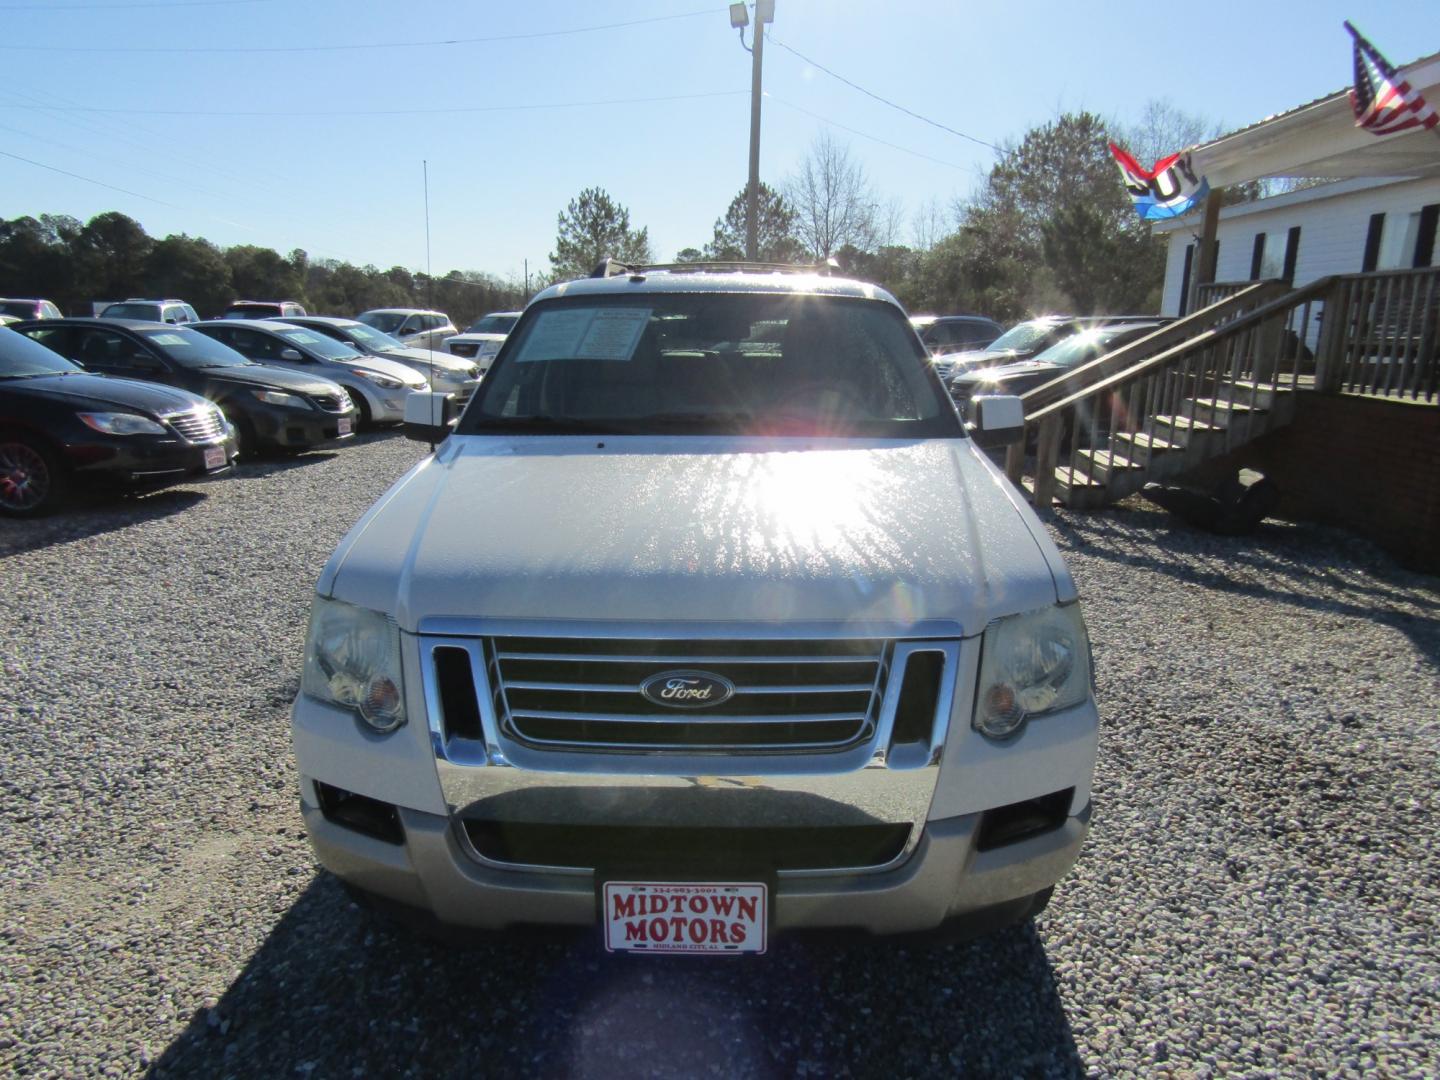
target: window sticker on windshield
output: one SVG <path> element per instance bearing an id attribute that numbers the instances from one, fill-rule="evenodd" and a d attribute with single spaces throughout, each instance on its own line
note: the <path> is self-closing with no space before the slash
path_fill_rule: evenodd
<path id="1" fill-rule="evenodd" d="M 515 361 L 520 362 L 571 359 L 630 361 L 651 316 L 651 308 L 620 308 L 588 308 L 546 311 L 538 315 Z"/>
<path id="2" fill-rule="evenodd" d="M 188 342 L 180 335 L 172 333 L 161 333 L 149 335 L 149 340 L 159 345 L 170 346 L 185 346 Z"/>

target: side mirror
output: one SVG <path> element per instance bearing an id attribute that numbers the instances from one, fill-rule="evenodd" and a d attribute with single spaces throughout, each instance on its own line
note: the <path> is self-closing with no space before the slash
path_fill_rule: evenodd
<path id="1" fill-rule="evenodd" d="M 435 445 L 441 442 L 450 434 L 453 404 L 453 395 L 443 393 L 415 391 L 406 396 L 403 426 L 403 434 L 410 439 Z"/>
<path id="2" fill-rule="evenodd" d="M 1020 397 L 1012 395 L 993 395 L 973 398 L 970 403 L 975 418 L 972 434 L 979 446 L 986 449 L 1008 446 L 1021 440 L 1024 434 L 1024 410 Z"/>
<path id="3" fill-rule="evenodd" d="M 305 356 L 299 350 L 292 348 L 283 348 L 278 356 L 281 360 L 289 362 L 305 362 Z"/>

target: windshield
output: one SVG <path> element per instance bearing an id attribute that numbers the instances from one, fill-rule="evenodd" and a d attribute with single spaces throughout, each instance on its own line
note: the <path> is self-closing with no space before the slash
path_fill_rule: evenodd
<path id="1" fill-rule="evenodd" d="M 36 310 L 35 302 L 22 301 L 0 301 L 0 314 L 15 316 L 22 319 L 34 318 Z"/>
<path id="2" fill-rule="evenodd" d="M 519 316 L 488 315 L 478 320 L 467 329 L 466 333 L 499 334 L 509 334 Z"/>
<path id="3" fill-rule="evenodd" d="M 709 293 L 554 299 L 528 310 L 483 384 L 482 396 L 462 417 L 460 433 L 515 431 L 532 433 L 853 435 L 876 437 L 954 437 L 962 433 L 952 406 L 931 374 L 926 356 L 901 312 L 887 303 L 834 297 Z"/>
<path id="4" fill-rule="evenodd" d="M 392 334 L 398 330 L 407 317 L 406 313 L 388 312 L 368 312 L 356 317 L 359 321 L 375 329 L 387 334 Z"/>
<path id="5" fill-rule="evenodd" d="M 80 367 L 44 346 L 6 327 L 0 327 L 0 378 L 18 378 L 50 374 L 81 373 Z"/>
<path id="6" fill-rule="evenodd" d="M 103 310 L 101 317 L 106 318 L 117 318 L 158 321 L 160 305 L 153 303 L 117 303 L 109 306 Z"/>
<path id="7" fill-rule="evenodd" d="M 1025 322 L 1014 327 L 986 346 L 990 350 L 1003 350 L 1032 351 L 1041 345 L 1054 334 L 1058 324 L 1051 322 Z"/>
<path id="8" fill-rule="evenodd" d="M 354 359 L 360 356 L 352 346 L 314 331 L 299 328 L 277 331 L 279 336 L 294 344 L 301 346 L 311 352 L 327 359 L 342 360 Z"/>
<path id="9" fill-rule="evenodd" d="M 403 343 L 389 334 L 360 323 L 341 326 L 341 331 L 369 348 L 378 350 L 407 349 Z"/>
<path id="10" fill-rule="evenodd" d="M 187 368 L 215 368 L 245 366 L 251 363 L 244 356 L 216 340 L 198 331 L 178 327 L 174 329 L 141 331 L 141 336 L 178 364 Z"/>

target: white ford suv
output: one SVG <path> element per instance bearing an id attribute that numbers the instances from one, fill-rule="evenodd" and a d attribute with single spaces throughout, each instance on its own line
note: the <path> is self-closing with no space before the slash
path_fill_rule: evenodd
<path id="1" fill-rule="evenodd" d="M 532 301 L 457 425 L 445 424 L 444 400 L 416 394 L 406 429 L 440 444 L 360 518 L 320 576 L 292 724 L 305 823 L 320 861 L 354 889 L 439 926 L 504 929 L 525 924 L 592 925 L 608 950 L 729 954 L 764 951 L 775 933 L 804 928 L 960 935 L 1033 916 L 1076 858 L 1087 830 L 1098 727 L 1087 638 L 1073 581 L 1040 523 L 977 445 L 1019 437 L 1019 399 L 983 398 L 968 434 L 898 303 L 875 285 L 805 273 L 623 270 L 621 274 L 555 285 Z"/>

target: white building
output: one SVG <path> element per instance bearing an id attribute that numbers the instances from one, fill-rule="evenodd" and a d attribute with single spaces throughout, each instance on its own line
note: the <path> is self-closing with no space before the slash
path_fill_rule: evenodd
<path id="1" fill-rule="evenodd" d="M 1282 279 L 1298 287 L 1331 274 L 1440 266 L 1436 235 L 1440 211 L 1440 130 L 1407 132 L 1379 138 L 1355 126 L 1347 92 L 1341 91 L 1222 137 L 1193 151 L 1195 171 L 1208 177 L 1212 188 L 1268 177 L 1336 178 L 1333 182 L 1219 210 L 1215 282 Z M 1199 212 L 1154 226 L 1155 232 L 1169 237 L 1162 314 L 1178 315 L 1194 309 L 1203 213 Z M 1432 103 L 1440 107 L 1440 56 L 1439 52 L 1401 68 L 1400 74 Z"/>

